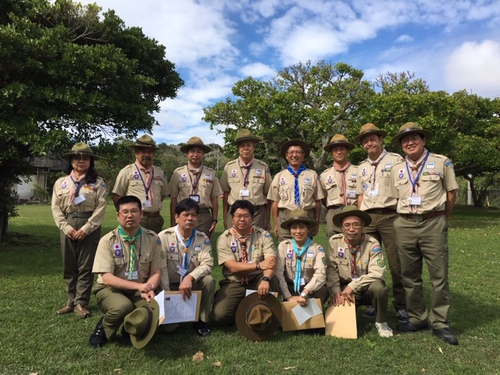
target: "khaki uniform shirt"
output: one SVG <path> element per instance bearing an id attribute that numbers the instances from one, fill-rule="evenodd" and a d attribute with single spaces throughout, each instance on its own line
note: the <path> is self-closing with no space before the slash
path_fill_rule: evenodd
<path id="1" fill-rule="evenodd" d="M 326 197 L 326 207 L 344 205 L 344 200 L 342 192 L 342 174 L 336 171 L 333 166 L 325 171 L 320 175 L 320 181 L 323 193 Z M 345 172 L 346 188 L 347 201 L 348 205 L 354 205 L 357 201 L 357 195 L 356 191 L 357 181 L 357 166 L 351 164 Z"/>
<path id="2" fill-rule="evenodd" d="M 273 201 L 279 201 L 278 207 L 290 210 L 300 208 L 305 210 L 309 210 L 315 208 L 317 199 L 318 200 L 324 199 L 324 195 L 320 185 L 318 176 L 316 172 L 310 169 L 306 169 L 299 176 L 300 207 L 297 206 L 294 201 L 294 195 L 295 177 L 287 170 L 283 170 L 276 175 L 273 180 L 268 194 L 267 199 Z"/>
<path id="3" fill-rule="evenodd" d="M 123 168 L 119 173 L 116 179 L 112 193 L 116 194 L 120 196 L 130 195 L 138 197 L 143 203 L 143 211 L 152 213 L 159 212 L 162 208 L 162 202 L 169 194 L 167 179 L 163 172 L 159 167 L 153 166 L 154 176 L 151 186 L 153 197 L 152 207 L 145 207 L 144 203 L 146 199 L 145 182 L 146 184 L 146 175 L 143 169 L 137 170 L 136 164 L 134 163 Z"/>
<path id="4" fill-rule="evenodd" d="M 365 234 L 365 240 L 362 245 L 360 251 L 356 254 L 356 258 L 354 274 L 354 279 L 351 278 L 351 262 L 352 256 L 348 247 L 343 234 L 336 234 L 329 239 L 329 252 L 327 256 L 327 288 L 335 293 L 341 293 L 341 285 L 347 284 L 355 293 L 366 287 L 375 280 L 384 280 L 385 263 L 380 244 L 375 238 Z"/>
<path id="5" fill-rule="evenodd" d="M 96 253 L 92 272 L 98 274 L 96 288 L 103 288 L 102 274 L 107 273 L 112 273 L 113 275 L 122 279 L 126 279 L 125 273 L 128 269 L 130 258 L 130 247 L 129 243 L 122 240 L 117 227 L 100 239 Z M 161 242 L 156 233 L 148 229 L 142 228 L 142 233 L 138 244 L 136 241 L 135 247 L 137 255 L 137 263 L 135 268 L 138 272 L 138 283 L 146 283 L 151 274 L 166 267 L 166 261 Z"/>
<path id="6" fill-rule="evenodd" d="M 53 217 L 59 229 L 66 235 L 72 228 L 66 219 L 67 215 L 75 212 L 82 213 L 92 212 L 92 214 L 85 225 L 81 229 L 88 235 L 101 226 L 104 217 L 107 204 L 107 190 L 104 182 L 99 176 L 95 183 L 83 185 L 78 193 L 86 199 L 78 204 L 73 203 L 68 206 L 70 194 L 73 187 L 73 182 L 69 175 L 64 177 L 59 178 L 54 185 L 53 190 L 51 206 Z"/>
<path id="7" fill-rule="evenodd" d="M 417 196 L 421 198 L 421 204 L 416 207 L 418 212 L 411 212 L 408 202 L 412 189 L 412 184 L 409 177 L 406 162 L 404 161 L 395 165 L 391 173 L 391 196 L 398 198 L 397 212 L 403 214 L 425 214 L 434 211 L 444 211 L 447 198 L 447 192 L 458 189 L 458 185 L 455 178 L 455 174 L 453 166 L 450 160 L 446 156 L 430 153 L 424 165 L 418 181 L 417 191 Z"/>
<path id="8" fill-rule="evenodd" d="M 373 167 L 367 159 L 358 166 L 357 181 L 357 195 L 363 195 L 362 206 L 361 204 L 360 210 L 365 211 L 370 209 L 385 208 L 396 208 L 397 200 L 389 194 L 390 190 L 390 175 L 391 171 L 395 165 L 404 160 L 399 154 L 388 152 L 387 153 L 378 164 L 375 173 L 375 183 L 374 185 L 369 182 Z"/>
<path id="9" fill-rule="evenodd" d="M 205 276 L 211 274 L 213 266 L 212 247 L 209 239 L 202 231 L 196 231 L 195 237 L 187 250 L 184 244 L 183 241 L 179 241 L 176 232 L 175 227 L 171 227 L 166 229 L 159 233 L 159 237 L 162 243 L 162 247 L 167 259 L 167 267 L 162 272 L 162 288 L 166 290 L 170 290 L 168 283 L 180 283 L 180 275 L 176 266 L 182 267 L 184 256 L 186 249 L 189 259 L 189 267 L 186 273 L 192 276 L 196 281 Z M 166 279 L 163 275 L 167 272 Z"/>
<path id="10" fill-rule="evenodd" d="M 212 208 L 211 198 L 222 195 L 223 193 L 218 179 L 214 170 L 204 165 L 198 179 L 198 186 L 196 191 L 193 188 L 192 182 L 194 179 L 193 175 L 189 172 L 187 164 L 176 169 L 171 178 L 169 188 L 171 196 L 176 198 L 178 202 L 191 196 L 189 195 L 199 195 L 200 200 L 198 203 L 201 208 Z"/>
<path id="11" fill-rule="evenodd" d="M 248 261 L 253 263 L 262 261 L 271 256 L 276 256 L 275 246 L 270 233 L 258 227 L 253 227 L 254 231 L 247 244 Z M 237 239 L 232 232 L 232 229 L 228 229 L 221 234 L 217 241 L 217 249 L 219 265 L 224 265 L 225 261 L 232 260 L 241 261 L 240 246 Z M 241 282 L 241 275 L 233 275 L 227 267 L 223 266 L 223 274 L 227 280 Z M 249 282 L 257 276 L 262 273 L 262 270 L 256 270 L 248 274 Z"/>
<path id="12" fill-rule="evenodd" d="M 306 252 L 301 256 L 302 273 L 302 277 L 305 283 L 304 288 L 311 293 L 315 292 L 321 288 L 326 282 L 326 263 L 324 250 L 322 246 L 312 241 Z M 291 294 L 288 287 L 288 283 L 294 283 L 296 271 L 296 255 L 293 249 L 291 238 L 281 242 L 278 247 L 276 270 L 275 274 L 279 281 L 281 293 L 284 299 L 290 298 Z"/>
<path id="13" fill-rule="evenodd" d="M 227 163 L 222 174 L 220 182 L 221 187 L 224 193 L 228 195 L 228 204 L 231 205 L 237 200 L 249 200 L 253 205 L 258 206 L 263 205 L 267 203 L 267 196 L 272 179 L 268 165 L 267 164 L 255 158 L 246 178 L 247 169 L 240 167 L 239 158 Z M 248 183 L 246 187 L 245 185 L 245 179 Z"/>

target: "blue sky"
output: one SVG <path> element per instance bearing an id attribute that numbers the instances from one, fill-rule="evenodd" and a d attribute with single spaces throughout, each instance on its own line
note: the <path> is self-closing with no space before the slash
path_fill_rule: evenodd
<path id="1" fill-rule="evenodd" d="M 162 103 L 162 111 L 155 116 L 160 125 L 154 128 L 153 136 L 157 142 L 180 143 L 195 135 L 200 136 L 206 143 L 215 142 L 223 145 L 223 137 L 201 120 L 204 108 L 230 96 L 233 84 L 250 75 L 258 79 L 269 80 L 285 67 L 300 62 L 324 60 L 334 63 L 344 62 L 364 71 L 366 80 L 372 81 L 382 73 L 410 71 L 428 82 L 431 90 L 444 90 L 451 93 L 463 89 L 483 97 L 500 97 L 500 0 L 444 0 L 363 0 L 353 1 L 319 0 L 106 0 L 89 1 L 85 0 L 81 3 L 96 3 L 105 10 L 114 9 L 127 26 L 140 26 L 146 35 L 157 40 L 167 48 L 167 58 L 174 63 L 186 85 L 179 90 L 177 98 Z"/>

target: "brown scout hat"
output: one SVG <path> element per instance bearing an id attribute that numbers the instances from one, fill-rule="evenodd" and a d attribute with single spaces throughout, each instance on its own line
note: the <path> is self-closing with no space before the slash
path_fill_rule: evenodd
<path id="1" fill-rule="evenodd" d="M 328 152 L 335 146 L 344 146 L 348 148 L 348 150 L 352 150 L 356 146 L 352 143 L 348 142 L 347 138 L 344 135 L 340 134 L 335 134 L 327 145 L 324 146 L 324 150 Z"/>
<path id="2" fill-rule="evenodd" d="M 240 303 L 237 309 L 235 317 L 236 326 L 242 335 L 252 341 L 261 341 L 270 338 L 275 332 L 281 324 L 282 312 L 282 307 L 278 299 L 271 294 L 268 294 L 262 298 L 255 292 L 244 298 Z"/>
<path id="3" fill-rule="evenodd" d="M 72 147 L 71 151 L 64 154 L 63 156 L 68 158 L 69 159 L 74 156 L 88 156 L 96 160 L 100 158 L 92 152 L 91 148 L 85 143 L 83 142 L 78 142 Z"/>
<path id="4" fill-rule="evenodd" d="M 209 146 L 205 145 L 201 139 L 201 138 L 194 136 L 189 139 L 186 144 L 180 147 L 181 152 L 186 153 L 188 152 L 190 148 L 198 147 L 204 150 L 205 154 L 211 151 L 211 149 Z"/>
<path id="5" fill-rule="evenodd" d="M 155 150 L 158 149 L 154 140 L 150 135 L 146 134 L 144 134 L 135 141 L 137 142 L 129 146 L 135 148 L 151 148 Z"/>
<path id="6" fill-rule="evenodd" d="M 290 140 L 281 145 L 280 154 L 284 157 L 286 158 L 286 154 L 289 147 L 292 146 L 301 146 L 305 154 L 305 158 L 309 157 L 310 151 L 310 145 L 307 143 L 301 140 Z"/>
<path id="7" fill-rule="evenodd" d="M 380 136 L 385 137 L 387 136 L 387 132 L 378 128 L 372 123 L 366 123 L 360 128 L 359 135 L 354 138 L 355 143 L 356 142 L 361 143 L 361 138 L 364 136 L 371 134 L 375 134 Z"/>
<path id="8" fill-rule="evenodd" d="M 405 136 L 409 134 L 416 133 L 424 136 L 427 141 L 433 137 L 433 133 L 431 131 L 421 128 L 417 123 L 413 122 L 408 122 L 406 123 L 400 127 L 399 132 L 396 136 L 393 137 L 391 141 L 393 145 L 400 145 L 400 139 Z"/>
<path id="9" fill-rule="evenodd" d="M 333 222 L 337 227 L 341 227 L 342 225 L 342 221 L 345 217 L 352 216 L 357 216 L 363 220 L 364 222 L 364 226 L 368 226 L 371 222 L 371 217 L 366 212 L 359 210 L 357 206 L 353 205 L 349 205 L 349 206 L 344 207 L 342 211 L 334 216 L 333 218 Z"/>
<path id="10" fill-rule="evenodd" d="M 232 142 L 233 145 L 238 145 L 238 144 L 243 142 L 250 141 L 256 143 L 260 142 L 261 140 L 260 138 L 253 136 L 249 129 L 242 129 L 237 133 L 235 141 Z"/>
<path id="11" fill-rule="evenodd" d="M 159 306 L 157 301 L 153 298 L 149 302 L 143 301 L 145 302 L 136 308 L 124 318 L 124 330 L 129 333 L 131 341 L 134 347 L 138 349 L 142 348 L 147 345 L 153 336 L 158 326 L 159 318 Z"/>
<path id="12" fill-rule="evenodd" d="M 291 212 L 289 218 L 285 222 L 281 223 L 281 228 L 286 229 L 288 230 L 293 223 L 303 223 L 310 229 L 319 225 L 316 221 L 310 219 L 306 211 L 302 209 L 296 209 L 292 211 Z"/>

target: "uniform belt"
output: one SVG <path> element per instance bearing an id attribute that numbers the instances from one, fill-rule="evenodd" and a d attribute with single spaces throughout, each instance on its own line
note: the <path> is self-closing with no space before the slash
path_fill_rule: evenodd
<path id="1" fill-rule="evenodd" d="M 199 213 L 211 213 L 211 209 L 209 208 L 200 208 L 199 211 Z"/>
<path id="2" fill-rule="evenodd" d="M 93 212 L 89 211 L 90 212 L 74 212 L 67 214 L 67 217 L 76 218 L 85 218 L 87 219 L 91 217 Z"/>
<path id="3" fill-rule="evenodd" d="M 159 211 L 155 212 L 147 212 L 143 211 L 143 216 L 145 216 L 151 218 L 158 217 L 160 216 L 160 212 Z"/>
<path id="4" fill-rule="evenodd" d="M 373 209 L 369 209 L 365 211 L 366 213 L 379 214 L 392 214 L 396 213 L 396 210 L 391 208 L 375 208 Z"/>
<path id="5" fill-rule="evenodd" d="M 331 205 L 326 208 L 328 209 L 338 209 L 344 207 L 344 205 L 342 204 L 338 205 Z"/>
<path id="6" fill-rule="evenodd" d="M 400 214 L 400 216 L 407 220 L 411 221 L 418 222 L 424 221 L 434 217 L 440 216 L 445 214 L 445 212 L 443 211 L 435 211 L 425 214 Z"/>

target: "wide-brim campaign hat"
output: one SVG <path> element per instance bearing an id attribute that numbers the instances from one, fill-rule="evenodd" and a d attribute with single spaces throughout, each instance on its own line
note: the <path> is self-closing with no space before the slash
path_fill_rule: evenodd
<path id="1" fill-rule="evenodd" d="M 181 152 L 186 153 L 192 148 L 197 147 L 203 149 L 204 152 L 207 153 L 211 151 L 211 149 L 209 146 L 205 145 L 201 138 L 194 136 L 189 139 L 186 144 L 180 147 Z"/>
<path id="2" fill-rule="evenodd" d="M 280 147 L 280 153 L 282 156 L 286 158 L 286 154 L 289 147 L 292 146 L 300 146 L 303 150 L 305 154 L 305 158 L 309 157 L 310 151 L 310 145 L 307 143 L 301 140 L 290 140 L 286 142 Z"/>
<path id="3" fill-rule="evenodd" d="M 134 347 L 140 349 L 147 345 L 155 333 L 158 326 L 159 318 L 159 306 L 157 301 L 153 298 L 148 302 L 144 301 L 141 305 L 137 307 L 124 318 L 124 325 L 125 331 L 129 333 L 132 344 Z"/>
<path id="4" fill-rule="evenodd" d="M 96 160 L 100 158 L 92 152 L 91 148 L 85 143 L 83 142 L 78 142 L 72 147 L 71 151 L 67 152 L 63 156 L 68 158 L 69 159 L 75 156 L 88 156 Z"/>
<path id="5" fill-rule="evenodd" d="M 237 133 L 235 141 L 232 142 L 233 145 L 239 145 L 240 143 L 250 141 L 250 142 L 257 143 L 261 141 L 261 138 L 256 137 L 252 135 L 251 131 L 247 129 L 243 129 Z"/>
<path id="6" fill-rule="evenodd" d="M 362 219 L 364 223 L 364 226 L 368 226 L 371 222 L 372 221 L 370 215 L 363 211 L 359 210 L 357 206 L 353 205 L 349 205 L 349 206 L 344 207 L 342 211 L 334 216 L 333 218 L 333 222 L 337 227 L 341 227 L 342 225 L 342 220 L 346 217 L 352 216 L 356 216 Z"/>
<path id="7" fill-rule="evenodd" d="M 355 148 L 355 144 L 348 142 L 347 138 L 344 135 L 340 134 L 335 134 L 327 145 L 325 145 L 323 149 L 328 152 L 329 151 L 335 146 L 344 146 L 348 148 L 348 150 L 351 150 Z"/>
<path id="8" fill-rule="evenodd" d="M 267 294 L 262 298 L 255 292 L 244 298 L 240 303 L 237 309 L 235 317 L 236 326 L 242 335 L 252 341 L 260 341 L 268 339 L 274 334 L 281 324 L 282 314 L 282 307 L 278 299 L 271 294 Z"/>
<path id="9" fill-rule="evenodd" d="M 405 136 L 409 134 L 419 134 L 425 137 L 426 141 L 432 138 L 434 134 L 430 131 L 426 129 L 421 128 L 417 123 L 413 122 L 408 122 L 406 123 L 400 127 L 399 132 L 397 135 L 392 138 L 391 143 L 394 145 L 399 145 L 400 143 L 400 139 Z"/>
<path id="10" fill-rule="evenodd" d="M 281 227 L 282 229 L 286 229 L 288 230 L 293 223 L 303 223 L 310 229 L 314 227 L 318 226 L 318 224 L 315 220 L 311 220 L 308 216 L 307 212 L 305 210 L 301 209 L 294 209 L 296 210 L 292 210 L 290 214 L 288 219 L 282 223 L 281 222 Z"/>
<path id="11" fill-rule="evenodd" d="M 145 134 L 138 138 L 134 144 L 130 145 L 130 147 L 137 148 L 150 148 L 155 150 L 158 149 L 154 140 L 150 135 L 146 134 Z"/>
<path id="12" fill-rule="evenodd" d="M 366 123 L 360 128 L 359 135 L 354 138 L 354 141 L 360 143 L 361 143 L 362 136 L 363 137 L 370 134 L 375 134 L 380 136 L 385 137 L 387 136 L 387 132 L 381 129 L 380 129 L 372 123 Z"/>

